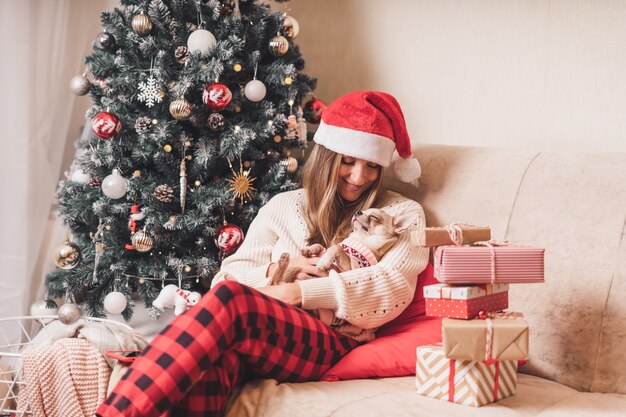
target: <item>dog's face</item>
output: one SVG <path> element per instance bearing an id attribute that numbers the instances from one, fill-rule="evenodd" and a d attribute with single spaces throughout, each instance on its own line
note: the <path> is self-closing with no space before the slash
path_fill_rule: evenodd
<path id="1" fill-rule="evenodd" d="M 362 212 L 358 212 L 353 216 L 352 221 L 353 231 L 350 236 L 362 242 L 371 250 L 380 257 L 391 247 L 395 244 L 399 237 L 400 233 L 407 229 L 413 219 L 409 216 L 398 216 L 395 218 L 381 209 L 371 208 Z"/>

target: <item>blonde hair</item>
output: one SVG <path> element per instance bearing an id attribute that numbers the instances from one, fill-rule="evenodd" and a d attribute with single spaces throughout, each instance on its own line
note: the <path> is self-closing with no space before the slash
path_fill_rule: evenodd
<path id="1" fill-rule="evenodd" d="M 351 217 L 357 211 L 374 207 L 382 193 L 383 166 L 379 167 L 379 175 L 375 182 L 360 197 L 357 201 L 346 205 L 342 200 L 338 192 L 338 174 L 341 163 L 342 155 L 328 149 L 316 143 L 302 170 L 302 182 L 306 197 L 304 216 L 308 226 L 308 245 L 319 243 L 326 247 L 347 237 L 352 230 Z"/>

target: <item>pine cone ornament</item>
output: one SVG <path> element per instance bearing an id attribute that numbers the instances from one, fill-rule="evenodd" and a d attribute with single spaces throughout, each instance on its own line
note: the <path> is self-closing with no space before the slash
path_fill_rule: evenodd
<path id="1" fill-rule="evenodd" d="M 156 199 L 162 202 L 168 203 L 173 201 L 174 196 L 174 192 L 172 188 L 169 186 L 165 184 L 156 187 L 154 191 L 154 195 Z"/>
<path id="2" fill-rule="evenodd" d="M 184 63 L 188 56 L 188 47 L 184 45 L 181 45 L 176 48 L 174 53 L 176 61 L 179 63 Z"/>
<path id="3" fill-rule="evenodd" d="M 152 121 L 150 118 L 146 117 L 139 117 L 136 121 L 135 125 L 135 129 L 138 134 L 146 133 L 146 132 L 152 128 Z"/>
<path id="4" fill-rule="evenodd" d="M 102 183 L 102 182 L 101 178 L 97 177 L 92 177 L 89 182 L 89 185 L 94 188 L 100 187 Z"/>

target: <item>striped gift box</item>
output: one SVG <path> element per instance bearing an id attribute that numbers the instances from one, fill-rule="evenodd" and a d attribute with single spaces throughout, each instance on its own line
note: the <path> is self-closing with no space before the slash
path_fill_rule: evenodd
<path id="1" fill-rule="evenodd" d="M 529 246 L 521 246 L 505 245 L 492 247 L 480 246 L 439 246 L 435 252 L 435 276 L 441 282 L 458 284 L 463 283 L 469 284 L 496 283 L 539 283 L 544 282 L 544 248 Z M 492 280 L 492 272 L 495 273 L 495 281 Z M 495 268 L 491 270 L 493 261 Z"/>
<path id="2" fill-rule="evenodd" d="M 490 366 L 481 361 L 464 361 L 445 358 L 442 346 L 423 346 L 417 348 L 416 383 L 418 393 L 425 396 L 471 406 L 478 407 L 514 395 L 516 391 L 517 375 L 517 361 L 494 361 Z"/>

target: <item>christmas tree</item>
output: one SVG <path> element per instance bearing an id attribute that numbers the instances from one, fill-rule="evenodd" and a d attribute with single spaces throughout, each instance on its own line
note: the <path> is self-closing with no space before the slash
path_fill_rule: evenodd
<path id="1" fill-rule="evenodd" d="M 306 127 L 300 105 L 316 83 L 302 72 L 305 64 L 293 39 L 299 30 L 297 21 L 284 13 L 272 12 L 269 6 L 252 0 L 123 0 L 118 8 L 102 13 L 103 32 L 96 37 L 91 55 L 85 58 L 86 73 L 73 79 L 70 86 L 77 95 L 90 93 L 93 103 L 85 116 L 93 131 L 78 141 L 76 156 L 67 179 L 58 188 L 59 214 L 71 231 L 69 238 L 55 253 L 58 268 L 47 276 L 48 297 L 84 303 L 84 314 L 95 316 L 121 312 L 127 320 L 133 313 L 132 292 L 139 293 L 149 307 L 164 286 L 171 284 L 188 291 L 205 292 L 222 259 L 240 245 L 244 232 L 260 208 L 276 193 L 298 187 L 295 178 L 299 161 L 293 156 L 306 145 Z"/>

